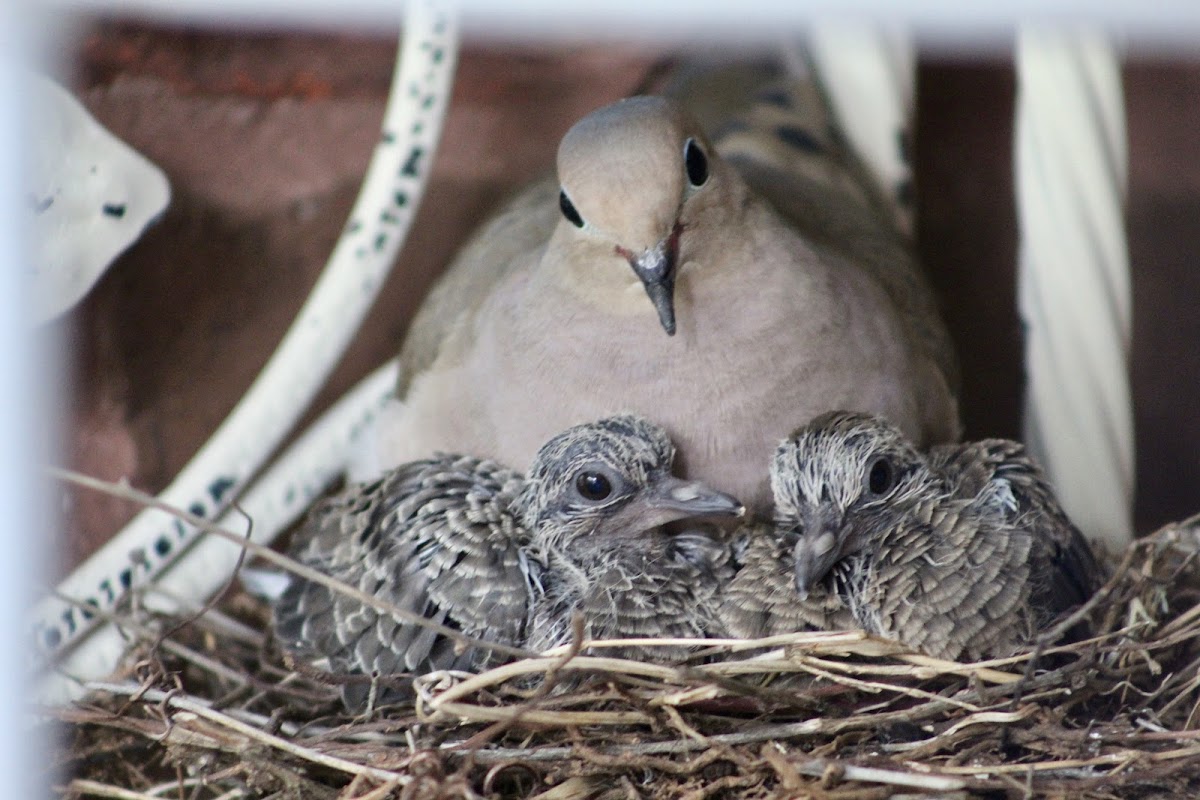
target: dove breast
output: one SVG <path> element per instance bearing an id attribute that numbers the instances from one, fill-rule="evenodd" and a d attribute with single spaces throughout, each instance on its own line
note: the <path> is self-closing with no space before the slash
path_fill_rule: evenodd
<path id="1" fill-rule="evenodd" d="M 524 469 L 547 438 L 565 427 L 609 414 L 632 410 L 663 425 L 676 443 L 681 473 L 731 492 L 760 514 L 770 508 L 770 492 L 764 467 L 777 440 L 799 422 L 832 408 L 851 408 L 885 416 L 922 444 L 954 440 L 959 430 L 952 354 L 932 296 L 904 238 L 842 181 L 823 181 L 744 154 L 728 163 L 686 111 L 667 98 L 636 98 L 593 112 L 568 133 L 559 152 L 558 181 L 538 183 L 510 203 L 470 242 L 415 319 L 402 354 L 401 417 L 385 446 L 394 462 L 423 457 L 437 450 L 477 453 Z M 845 179 L 844 153 L 830 152 L 831 169 Z"/>

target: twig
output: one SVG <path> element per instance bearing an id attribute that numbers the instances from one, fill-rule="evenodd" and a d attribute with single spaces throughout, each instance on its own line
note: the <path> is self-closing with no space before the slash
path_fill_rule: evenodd
<path id="1" fill-rule="evenodd" d="M 238 502 L 234 501 L 231 505 L 231 509 L 237 511 L 247 522 L 247 529 L 242 539 L 237 558 L 223 587 L 208 598 L 190 616 L 185 616 L 172 627 L 165 630 L 154 642 L 151 646 L 151 653 L 155 652 L 163 641 L 173 636 L 189 624 L 193 623 L 216 606 L 217 602 L 234 583 L 245 561 L 247 550 L 245 544 L 251 540 L 254 527 L 253 519 L 244 511 Z"/>
<path id="2" fill-rule="evenodd" d="M 210 521 L 163 502 L 153 496 L 128 486 L 97 479 L 72 470 L 52 466 L 45 468 L 52 477 L 116 497 L 137 502 L 145 507 L 157 509 L 171 514 L 204 532 L 226 540 L 260 558 L 283 568 L 309 581 L 317 583 L 394 617 L 427 628 L 470 647 L 486 649 L 512 657 L 523 658 L 535 655 L 526 650 L 471 637 L 413 612 L 405 610 L 307 566 L 275 551 L 216 525 Z"/>
<path id="3" fill-rule="evenodd" d="M 689 739 L 625 746 L 598 748 L 599 753 L 614 756 L 633 756 L 677 754 L 708 749 L 715 745 L 738 745 L 793 738 L 819 732 L 811 720 L 804 722 L 767 726 L 755 732 L 709 736 L 702 742 Z M 951 791 L 966 788 L 966 781 L 947 775 L 922 774 L 864 767 L 819 759 L 810 759 L 797 762 L 789 762 L 799 773 L 816 777 L 822 776 L 831 764 L 838 764 L 847 780 L 852 780 L 924 789 L 930 791 Z M 574 747 L 562 746 L 531 750 L 516 748 L 497 748 L 475 753 L 477 760 L 484 762 L 499 762 L 518 758 L 529 761 L 553 761 L 568 758 L 574 753 Z M 985 772 L 985 768 L 976 768 L 974 772 Z"/>
<path id="4" fill-rule="evenodd" d="M 850 631 L 802 631 L 754 639 L 682 638 L 665 638 L 661 637 L 591 640 L 584 641 L 584 646 L 589 649 L 640 647 L 653 647 L 675 648 L 686 647 L 707 648 L 697 653 L 698 658 L 721 652 L 736 652 L 793 646 L 803 646 L 814 651 L 834 653 L 852 653 L 868 656 L 882 656 L 905 652 L 905 648 L 898 643 L 877 637 L 860 630 Z M 570 645 L 561 645 L 540 654 L 546 656 L 559 654 L 569 649 Z"/>
<path id="5" fill-rule="evenodd" d="M 353 800 L 384 800 L 389 797 L 394 790 L 400 787 L 401 784 L 393 781 L 381 785 L 363 795 L 359 795 L 353 798 Z"/>
<path id="6" fill-rule="evenodd" d="M 974 705 L 926 691 L 897 684 L 884 683 L 871 681 L 865 681 L 835 674 L 831 671 L 805 664 L 810 661 L 819 663 L 817 659 L 805 659 L 800 662 L 811 674 L 854 688 L 871 693 L 886 692 L 892 692 L 933 702 L 941 703 L 972 712 L 980 712 L 980 708 Z"/>
<path id="7" fill-rule="evenodd" d="M 464 746 L 470 749 L 477 749 L 501 734 L 522 720 L 528 719 L 528 715 L 533 712 L 538 701 L 547 696 L 558 682 L 559 671 L 579 655 L 584 637 L 584 619 L 582 614 L 575 612 L 572 616 L 572 647 L 548 669 L 541 684 L 532 696 L 512 710 L 508 717 L 497 721 L 484 730 L 469 739 Z M 444 708 L 445 713 L 452 713 Z"/>
<path id="8" fill-rule="evenodd" d="M 499 666 L 465 680 L 432 699 L 429 705 L 435 713 L 448 704 L 489 687 L 520 676 L 544 673 L 557 663 L 562 671 L 609 671 L 655 678 L 666 681 L 671 681 L 678 678 L 679 672 L 674 668 L 628 660 L 589 656 L 579 656 L 564 664 L 560 664 L 561 656 L 549 657 L 535 657 Z M 434 678 L 439 673 L 430 673 L 427 678 Z"/>
<path id="9" fill-rule="evenodd" d="M 230 682 L 249 686 L 249 681 L 246 675 L 238 672 L 215 660 L 186 646 L 172 640 L 160 639 L 157 645 L 168 652 Z"/>
<path id="10" fill-rule="evenodd" d="M 1019 680 L 1020 676 L 994 669 L 990 665 L 995 664 L 1018 663 L 1023 657 L 1017 657 L 973 664 L 948 661 L 918 654 L 907 654 L 899 657 L 912 665 L 936 670 L 938 674 L 952 674 L 967 677 L 977 677 L 981 680 L 997 684 L 1005 684 L 1014 683 Z"/>
<path id="11" fill-rule="evenodd" d="M 353 775 L 364 775 L 380 781 L 399 781 L 400 785 L 405 785 L 411 780 L 409 776 L 352 762 L 345 759 L 327 755 L 263 731 L 192 700 L 155 689 L 144 689 L 127 685 L 95 683 L 89 684 L 90 688 L 115 694 L 131 696 L 139 694 L 148 702 L 158 702 L 209 720 L 267 746 L 295 756 L 303 760 Z"/>
<path id="12" fill-rule="evenodd" d="M 236 787 L 212 799 L 215 800 L 235 800 L 246 796 L 246 790 L 240 787 Z"/>
<path id="13" fill-rule="evenodd" d="M 92 795 L 96 797 L 113 798 L 117 800 L 163 800 L 160 797 L 105 784 L 95 781 L 77 778 L 72 780 L 66 787 L 55 787 L 64 794 Z"/>
<path id="14" fill-rule="evenodd" d="M 550 727 L 593 726 L 624 726 L 634 724 L 647 724 L 653 720 L 653 716 L 637 711 L 565 711 L 525 708 L 520 715 L 520 721 L 534 725 Z M 460 703 L 450 703 L 439 706 L 439 713 L 455 717 L 464 722 L 501 722 L 514 723 L 514 709 L 509 707 L 489 707 Z"/>
<path id="15" fill-rule="evenodd" d="M 1050 761 L 1025 763 L 960 766 L 943 766 L 941 772 L 951 774 L 974 775 L 1032 772 L 1042 772 L 1075 769 L 1086 767 L 1113 765 L 1121 765 L 1128 761 L 1144 758 L 1153 761 L 1164 761 L 1177 760 L 1195 756 L 1200 758 L 1200 747 L 1193 746 L 1165 752 L 1153 753 L 1126 750 L 1085 759 L 1069 759 Z"/>

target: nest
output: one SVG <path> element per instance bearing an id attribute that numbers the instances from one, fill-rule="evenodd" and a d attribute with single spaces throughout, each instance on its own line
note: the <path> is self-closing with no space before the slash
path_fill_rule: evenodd
<path id="1" fill-rule="evenodd" d="M 707 641 L 688 664 L 661 665 L 604 657 L 606 642 L 595 642 L 505 664 L 480 674 L 436 673 L 412 680 L 412 701 L 352 717 L 339 704 L 341 678 L 296 669 L 269 636 L 269 609 L 237 589 L 183 620 L 129 610 L 123 625 L 135 642 L 124 670 L 73 706 L 41 711 L 63 744 L 54 763 L 65 795 L 122 798 L 414 798 L 520 796 L 551 798 L 765 797 L 870 798 L 925 796 L 1195 797 L 1200 789 L 1200 517 L 1133 542 L 1112 567 L 1112 577 L 1091 602 L 1057 626 L 1029 654 L 970 665 L 927 658 L 858 632 L 809 632 L 755 641 Z M 1086 617 L 1093 635 L 1084 641 L 1053 646 L 1053 637 Z"/>

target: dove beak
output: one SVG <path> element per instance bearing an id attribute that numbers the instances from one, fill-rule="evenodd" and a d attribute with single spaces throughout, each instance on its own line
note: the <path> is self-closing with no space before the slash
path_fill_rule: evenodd
<path id="1" fill-rule="evenodd" d="M 659 524 L 686 518 L 704 516 L 744 516 L 745 508 L 741 502 L 732 496 L 714 490 L 699 482 L 685 480 L 669 475 L 665 475 L 651 482 L 645 497 L 646 506 L 651 509 Z"/>
<path id="2" fill-rule="evenodd" d="M 815 515 L 811 525 L 805 524 L 804 532 L 800 534 L 794 550 L 794 563 L 795 585 L 801 599 L 807 599 L 809 591 L 824 578 L 829 571 L 844 554 L 844 533 L 839 533 L 837 524 L 823 515 Z"/>
<path id="3" fill-rule="evenodd" d="M 683 227 L 677 222 L 671 233 L 655 245 L 637 254 L 625 248 L 618 248 L 618 253 L 626 258 L 643 285 L 647 294 L 657 313 L 662 327 L 669 336 L 673 336 L 676 329 L 674 299 L 674 293 L 679 240 Z"/>

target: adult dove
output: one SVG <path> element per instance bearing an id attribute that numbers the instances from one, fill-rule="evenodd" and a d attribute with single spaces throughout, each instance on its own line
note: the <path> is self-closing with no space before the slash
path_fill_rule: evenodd
<path id="1" fill-rule="evenodd" d="M 793 574 L 797 603 L 804 605 L 833 596 L 841 599 L 859 627 L 937 657 L 979 659 L 1005 656 L 1026 645 L 1062 613 L 1086 601 L 1100 584 L 1101 572 L 1086 541 L 1062 511 L 1044 475 L 1018 442 L 995 440 L 940 447 L 925 456 L 895 426 L 868 414 L 834 412 L 819 416 L 779 445 L 771 467 L 776 536 L 795 543 L 791 559 L 775 556 L 774 570 Z"/>
<path id="2" fill-rule="evenodd" d="M 405 465 L 368 484 L 356 486 L 314 508 L 292 547 L 296 559 L 408 613 L 479 640 L 511 647 L 552 646 L 570 638 L 570 614 L 579 609 L 591 636 L 627 636 L 692 630 L 686 619 L 711 613 L 701 606 L 716 596 L 724 555 L 720 545 L 698 533 L 683 533 L 678 540 L 658 530 L 662 524 L 697 515 L 741 513 L 738 500 L 670 474 L 674 449 L 662 428 L 632 416 L 618 416 L 574 427 L 551 439 L 538 453 L 528 478 L 485 459 L 447 454 Z M 294 577 L 274 608 L 276 634 L 287 651 L 318 668 L 336 673 L 378 676 L 480 667 L 495 659 L 487 647 L 473 647 L 407 617 L 386 613 L 317 582 Z M 364 680 L 344 683 L 343 698 L 351 709 L 366 706 L 372 685 Z M 376 684 L 376 702 L 389 702 L 403 694 L 382 681 Z"/>
<path id="3" fill-rule="evenodd" d="M 557 179 L 538 182 L 516 197 L 478 231 L 432 291 L 412 323 L 401 353 L 400 409 L 388 432 L 387 458 L 394 462 L 427 456 L 437 450 L 473 452 L 524 468 L 547 436 L 570 425 L 622 410 L 638 412 L 664 425 L 677 445 L 683 474 L 730 491 L 760 513 L 770 506 L 764 467 L 776 442 L 800 420 L 842 406 L 884 415 L 921 444 L 952 441 L 959 435 L 954 355 L 930 290 L 905 240 L 829 122 L 811 84 L 770 92 L 711 140 L 680 104 L 665 97 L 637 96 L 599 109 L 572 126 L 557 150 Z"/>

